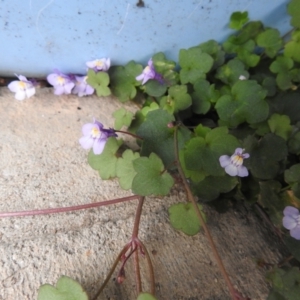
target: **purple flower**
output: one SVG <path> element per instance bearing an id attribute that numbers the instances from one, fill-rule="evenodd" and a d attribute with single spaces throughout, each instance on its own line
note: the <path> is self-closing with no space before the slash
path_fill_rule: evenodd
<path id="1" fill-rule="evenodd" d="M 145 67 L 142 73 L 138 76 L 136 78 L 137 81 L 142 81 L 142 85 L 146 83 L 148 80 L 153 79 L 158 81 L 162 83 L 163 80 L 162 75 L 156 72 L 153 64 L 152 57 L 148 62 L 148 66 Z"/>
<path id="2" fill-rule="evenodd" d="M 72 92 L 71 91 L 75 85 L 70 76 L 64 74 L 57 71 L 54 73 L 52 73 L 47 76 L 47 80 L 54 88 L 54 94 L 56 95 L 69 94 Z"/>
<path id="3" fill-rule="evenodd" d="M 243 165 L 243 160 L 250 157 L 251 156 L 247 153 L 243 153 L 244 149 L 240 148 L 237 148 L 232 156 L 230 158 L 228 155 L 224 155 L 220 156 L 219 160 L 221 167 L 225 168 L 225 172 L 229 175 L 232 176 L 236 176 L 243 177 L 248 176 L 248 172 L 247 168 Z"/>
<path id="4" fill-rule="evenodd" d="M 86 79 L 87 81 L 87 76 L 75 76 L 75 86 L 72 91 L 73 94 L 78 94 L 79 98 L 80 97 L 93 94 L 94 92 L 94 88 L 87 84 Z"/>
<path id="5" fill-rule="evenodd" d="M 103 124 L 99 122 L 94 119 L 94 122 L 83 125 L 82 130 L 83 136 L 79 140 L 80 145 L 85 149 L 89 149 L 93 148 L 94 155 L 98 155 L 102 153 L 108 138 L 111 137 L 117 137 L 117 134 L 116 134 L 114 129 L 105 129 L 103 128 Z"/>
<path id="6" fill-rule="evenodd" d="M 15 99 L 20 100 L 24 100 L 25 98 L 29 98 L 35 94 L 35 88 L 33 82 L 28 80 L 27 79 L 25 76 L 15 74 L 16 78 L 17 76 L 19 80 L 13 81 L 8 85 L 9 90 L 15 93 Z"/>
<path id="7" fill-rule="evenodd" d="M 111 64 L 110 58 L 103 58 L 101 59 L 97 59 L 92 61 L 86 62 L 87 67 L 94 70 L 95 72 L 100 71 L 106 71 L 110 68 L 110 64 Z"/>
<path id="8" fill-rule="evenodd" d="M 300 216 L 299 211 L 297 208 L 290 206 L 286 206 L 283 212 L 284 216 L 282 222 L 283 222 L 283 226 L 287 229 L 290 230 L 290 235 L 294 238 L 298 240 L 300 240 Z"/>

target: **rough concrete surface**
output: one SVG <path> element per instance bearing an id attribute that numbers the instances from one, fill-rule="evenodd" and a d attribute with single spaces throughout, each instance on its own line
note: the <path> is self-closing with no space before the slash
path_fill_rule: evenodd
<path id="1" fill-rule="evenodd" d="M 96 172 L 87 165 L 87 152 L 79 147 L 78 140 L 81 135 L 81 126 L 95 117 L 107 126 L 113 126 L 112 113 L 122 105 L 112 97 L 102 98 L 92 97 L 80 98 L 70 95 L 60 97 L 53 95 L 52 89 L 45 88 L 37 91 L 37 95 L 24 101 L 17 101 L 7 88 L 0 88 L 0 154 L 0 211 L 5 212 L 75 205 L 115 198 L 131 194 L 120 189 L 116 180 L 102 181 Z M 7 300 L 37 299 L 37 291 L 40 285 L 46 283 L 54 284 L 61 274 L 67 275 L 79 281 L 92 297 L 105 277 L 118 253 L 130 237 L 137 203 L 135 200 L 127 203 L 94 209 L 43 216 L 4 218 L 0 220 L 0 299 Z M 175 186 L 170 197 L 160 198 L 147 197 L 144 207 L 141 222 L 140 237 L 147 246 L 154 264 L 158 299 L 189 299 L 222 300 L 230 299 L 223 279 L 217 267 L 206 238 L 203 232 L 193 237 L 188 237 L 172 229 L 169 224 L 167 210 L 170 204 L 185 201 L 185 196 L 180 186 Z M 275 239 L 260 224 L 256 216 L 245 210 L 220 214 L 207 208 L 208 224 L 232 281 L 238 290 L 252 299 L 266 299 L 269 287 L 264 278 L 264 270 L 257 269 L 254 259 L 261 258 L 270 263 L 275 263 L 282 257 Z M 135 299 L 134 277 L 128 267 L 124 284 L 119 287 L 113 278 L 99 299 Z M 135 110 L 133 106 L 124 105 L 129 109 Z"/>

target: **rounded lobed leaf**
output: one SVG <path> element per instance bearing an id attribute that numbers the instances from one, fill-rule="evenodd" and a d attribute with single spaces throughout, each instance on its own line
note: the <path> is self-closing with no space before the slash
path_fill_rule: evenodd
<path id="1" fill-rule="evenodd" d="M 54 286 L 47 284 L 43 285 L 39 288 L 38 295 L 38 300 L 71 300 L 69 299 L 76 300 L 88 300 L 88 297 L 86 293 L 80 284 L 74 280 L 66 276 L 61 276 L 58 280 L 55 288 Z"/>
<path id="2" fill-rule="evenodd" d="M 133 193 L 143 196 L 154 195 L 161 195 L 163 196 L 169 194 L 170 190 L 174 183 L 172 176 L 164 170 L 164 166 L 162 161 L 155 153 L 151 153 L 149 157 L 142 157 L 138 158 L 133 161 L 133 166 L 136 173 L 132 183 L 132 189 Z"/>
<path id="3" fill-rule="evenodd" d="M 168 208 L 170 221 L 173 228 L 174 228 L 181 231 L 186 234 L 192 236 L 196 234 L 200 231 L 201 227 L 201 224 L 198 218 L 195 210 L 192 203 L 177 203 L 179 204 L 174 204 Z M 204 219 L 205 219 L 205 215 L 202 211 L 202 206 L 199 204 L 197 204 L 200 211 Z"/>

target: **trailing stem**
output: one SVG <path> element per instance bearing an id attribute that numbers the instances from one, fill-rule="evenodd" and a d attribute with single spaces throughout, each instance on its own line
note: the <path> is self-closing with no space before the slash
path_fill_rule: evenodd
<path id="1" fill-rule="evenodd" d="M 202 227 L 203 227 L 214 255 L 219 268 L 225 280 L 229 290 L 231 296 L 233 300 L 241 300 L 243 299 L 239 294 L 234 288 L 228 275 L 220 256 L 217 250 L 214 242 L 207 226 L 203 218 L 199 209 L 196 201 L 191 191 L 183 171 L 179 160 L 178 143 L 178 139 L 177 134 L 178 130 L 178 126 L 175 127 L 174 136 L 175 148 L 175 152 L 177 163 L 178 170 L 185 188 L 188 200 L 191 202 L 195 210 Z"/>
<path id="2" fill-rule="evenodd" d="M 134 268 L 135 274 L 136 288 L 137 294 L 142 293 L 142 284 L 140 270 L 139 256 L 139 252 L 146 257 L 149 269 L 150 276 L 151 294 L 155 296 L 155 281 L 153 268 L 151 260 L 148 252 L 144 244 L 139 240 L 138 235 L 141 215 L 144 201 L 144 197 L 136 196 L 139 200 L 134 223 L 131 239 L 123 248 L 121 252 L 120 252 L 104 282 L 92 300 L 96 300 L 107 284 L 118 264 L 121 260 L 121 266 L 117 276 L 119 284 L 123 282 L 125 278 L 125 266 L 131 256 L 133 256 Z"/>
<path id="3" fill-rule="evenodd" d="M 4 212 L 0 213 L 0 218 L 9 217 L 22 217 L 26 216 L 43 215 L 52 214 L 56 213 L 69 212 L 79 210 L 94 208 L 104 206 L 110 205 L 133 200 L 138 198 L 139 196 L 135 195 L 131 195 L 133 196 L 123 197 L 121 198 L 104 201 L 86 204 L 74 206 L 56 208 L 52 208 L 36 210 L 23 211 L 9 212 Z"/>

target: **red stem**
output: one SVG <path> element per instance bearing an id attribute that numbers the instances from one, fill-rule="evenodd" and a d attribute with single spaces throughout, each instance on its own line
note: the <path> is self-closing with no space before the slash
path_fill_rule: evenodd
<path id="1" fill-rule="evenodd" d="M 0 218 L 9 217 L 19 217 L 28 216 L 41 215 L 57 213 L 67 212 L 85 209 L 88 209 L 103 206 L 124 202 L 136 199 L 140 197 L 141 196 L 135 195 L 131 195 L 133 196 L 123 197 L 121 198 L 98 202 L 80 205 L 67 207 L 56 208 L 52 208 L 37 210 L 22 211 L 10 212 L 4 212 L 0 213 Z"/>
<path id="2" fill-rule="evenodd" d="M 177 135 L 178 129 L 176 126 L 174 134 L 175 149 L 175 153 L 177 162 L 178 171 L 182 179 L 186 192 L 188 200 L 191 202 L 196 212 L 198 218 L 204 230 L 211 248 L 216 260 L 218 266 L 224 278 L 230 293 L 232 299 L 234 300 L 238 300 L 238 294 L 234 288 L 225 268 L 221 258 L 218 252 L 209 230 L 200 211 L 196 201 L 190 189 L 179 160 L 178 141 Z"/>

